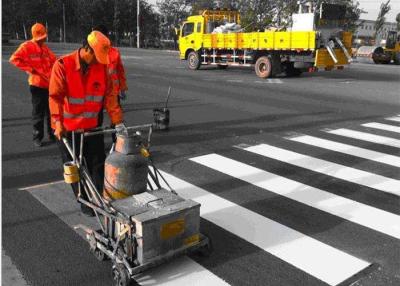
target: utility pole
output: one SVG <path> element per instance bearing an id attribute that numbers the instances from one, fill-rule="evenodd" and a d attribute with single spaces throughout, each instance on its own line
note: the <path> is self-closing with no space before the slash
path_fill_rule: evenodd
<path id="1" fill-rule="evenodd" d="M 137 0 L 137 48 L 140 48 L 140 0 Z"/>
<path id="2" fill-rule="evenodd" d="M 66 43 L 66 28 L 65 13 L 65 4 L 63 1 L 63 42 Z"/>

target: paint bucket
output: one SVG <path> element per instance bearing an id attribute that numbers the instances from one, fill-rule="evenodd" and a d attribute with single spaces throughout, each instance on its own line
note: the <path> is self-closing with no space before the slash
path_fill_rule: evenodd
<path id="1" fill-rule="evenodd" d="M 169 128 L 170 116 L 170 112 L 168 108 L 167 109 L 169 99 L 171 92 L 171 87 L 169 87 L 168 93 L 166 101 L 165 106 L 164 108 L 154 108 L 153 111 L 153 117 L 154 121 L 153 126 L 155 130 L 168 130 Z"/>
<path id="2" fill-rule="evenodd" d="M 170 112 L 168 108 L 154 108 L 153 111 L 154 124 L 154 128 L 158 130 L 169 130 Z"/>

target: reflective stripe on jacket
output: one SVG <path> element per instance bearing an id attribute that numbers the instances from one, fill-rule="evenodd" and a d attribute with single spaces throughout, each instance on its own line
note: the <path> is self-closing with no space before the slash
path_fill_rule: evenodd
<path id="1" fill-rule="evenodd" d="M 109 52 L 110 64 L 109 63 L 108 68 L 109 74 L 110 74 L 113 81 L 114 92 L 117 94 L 122 90 L 122 91 L 126 91 L 127 89 L 125 73 L 121 58 L 120 53 L 118 49 L 112 46 Z"/>
<path id="2" fill-rule="evenodd" d="M 94 128 L 98 126 L 98 115 L 102 110 L 104 105 L 110 116 L 112 123 L 118 123 L 122 122 L 122 111 L 117 101 L 117 97 L 113 92 L 112 82 L 107 72 L 107 66 L 98 63 L 89 65 L 86 74 L 83 74 L 80 65 L 79 54 L 79 50 L 73 53 L 63 57 L 55 63 L 52 72 L 49 90 L 49 103 L 53 127 L 56 121 L 61 121 L 66 130 L 71 131 L 83 129 L 86 130 Z"/>
<path id="3" fill-rule="evenodd" d="M 27 72 L 29 76 L 28 80 L 29 84 L 34 86 L 47 89 L 49 86 L 49 81 L 51 73 L 51 69 L 53 65 L 56 60 L 56 58 L 52 51 L 44 44 L 40 47 L 35 41 L 31 40 L 25 42 L 20 45 L 18 49 L 14 52 L 10 58 L 10 63 L 11 63 L 20 69 Z"/>

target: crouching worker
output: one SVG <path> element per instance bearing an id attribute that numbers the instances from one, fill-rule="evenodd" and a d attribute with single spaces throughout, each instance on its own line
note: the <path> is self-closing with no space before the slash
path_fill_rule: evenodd
<path id="1" fill-rule="evenodd" d="M 49 101 L 52 127 L 55 131 L 63 163 L 73 160 L 62 141 L 63 136 L 71 143 L 73 130 L 75 134 L 75 144 L 79 147 L 80 133 L 89 131 L 99 126 L 98 115 L 105 108 L 109 114 L 112 124 L 115 124 L 117 129 L 124 129 L 123 114 L 117 97 L 113 92 L 113 84 L 107 69 L 109 58 L 110 41 L 106 36 L 96 30 L 88 35 L 87 40 L 81 48 L 57 60 L 53 67 L 50 80 L 49 93 Z M 84 138 L 83 154 L 87 168 L 97 189 L 102 192 L 103 188 L 105 155 L 103 134 Z M 92 209 L 81 203 L 81 209 L 84 214 L 93 215 Z M 77 182 L 72 187 L 74 194 L 78 197 L 79 187 Z M 82 199 L 88 200 L 85 192 L 81 192 Z M 79 148 L 76 148 L 76 153 L 79 153 Z"/>

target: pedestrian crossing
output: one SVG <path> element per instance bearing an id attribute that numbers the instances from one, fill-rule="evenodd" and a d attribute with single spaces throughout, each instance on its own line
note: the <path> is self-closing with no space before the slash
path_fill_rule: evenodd
<path id="1" fill-rule="evenodd" d="M 362 126 L 370 128 L 373 128 L 388 131 L 393 132 L 400 133 L 400 126 L 394 126 L 392 125 L 379 123 L 375 122 L 370 122 L 372 123 L 368 123 L 362 124 Z"/>
<path id="2" fill-rule="evenodd" d="M 195 162 L 217 171 L 239 179 L 265 190 L 269 191 L 329 213 L 381 232 L 394 237 L 400 239 L 400 216 L 396 215 L 353 201 L 286 178 L 281 176 L 270 173 L 225 157 L 215 154 L 212 154 L 190 159 Z"/>
<path id="3" fill-rule="evenodd" d="M 353 183 L 356 183 L 370 188 L 400 196 L 400 180 L 393 179 L 361 170 L 339 164 L 316 158 L 270 145 L 266 144 L 261 144 L 246 148 L 244 150 L 266 157 L 277 160 L 299 167 L 330 176 Z"/>
<path id="4" fill-rule="evenodd" d="M 400 140 L 398 139 L 393 138 L 385 136 L 372 134 L 365 132 L 354 130 L 343 128 L 339 128 L 341 129 L 327 130 L 328 133 L 337 135 L 350 138 L 356 139 L 372 143 L 385 145 L 391 147 L 400 148 Z"/>
<path id="5" fill-rule="evenodd" d="M 163 175 L 178 194 L 187 199 L 192 199 L 201 204 L 201 216 L 213 223 L 225 229 L 294 266 L 330 285 L 336 285 L 368 267 L 371 264 L 318 241 L 308 236 L 258 214 L 247 209 L 208 192 L 167 173 L 163 172 Z"/>
<path id="6" fill-rule="evenodd" d="M 400 115 L 398 116 L 388 117 L 384 119 L 386 120 L 398 122 L 400 122 Z"/>
<path id="7" fill-rule="evenodd" d="M 352 186 L 351 191 L 366 189 L 386 199 L 398 200 L 400 195 L 400 181 L 395 174 L 400 166 L 400 145 L 400 141 L 394 125 L 385 123 L 383 128 L 375 122 L 366 122 L 349 129 L 345 128 L 318 130 L 311 135 L 305 134 L 280 138 L 278 143 L 260 142 L 250 145 L 245 144 L 232 146 L 224 154 L 210 153 L 191 156 L 184 160 L 190 167 L 168 169 L 162 168 L 162 174 L 173 189 L 182 197 L 193 200 L 201 204 L 201 215 L 202 219 L 238 238 L 267 255 L 263 259 L 274 259 L 290 266 L 291 271 L 302 273 L 316 285 L 350 285 L 362 273 L 367 273 L 375 262 L 373 258 L 351 251 L 352 248 L 325 239 L 293 224 L 289 226 L 284 221 L 278 220 L 240 201 L 251 193 L 251 200 L 257 200 L 267 193 L 314 210 L 316 215 L 322 218 L 332 216 L 351 223 L 351 228 L 364 235 L 373 233 L 391 240 L 400 240 L 400 215 L 373 205 L 333 193 L 328 189 L 309 185 L 280 171 L 287 166 L 300 170 L 305 170 L 320 181 L 338 180 L 342 183 Z M 170 263 L 143 273 L 135 277 L 141 285 L 266 285 L 263 280 L 255 284 L 247 284 L 236 277 L 238 269 L 220 271 L 218 267 L 199 261 L 192 257 L 182 257 Z M 37 186 L 25 189 L 72 228 L 77 223 L 95 224 L 94 220 L 82 216 L 70 190 L 60 183 L 47 186 Z M 391 172 L 385 176 L 369 171 L 362 170 L 348 162 L 355 157 L 365 159 L 364 163 L 384 164 Z M 322 159 L 307 150 L 317 150 L 349 157 L 349 161 L 343 160 L 339 163 L 326 159 Z M 229 188 L 230 180 L 241 182 L 242 189 L 235 194 L 240 200 L 226 194 L 234 191 Z M 240 159 L 246 153 L 260 159 L 256 167 Z M 218 183 L 220 176 L 228 178 L 224 184 L 229 186 L 218 192 L 211 186 Z M 283 168 L 268 168 L 262 164 L 271 160 Z M 281 280 L 271 285 L 307 285 Z M 278 268 L 264 268 L 265 273 L 283 271 Z M 384 149 L 379 152 L 375 150 L 380 146 L 389 146 L 394 149 Z M 214 174 L 207 185 L 203 183 L 210 174 Z M 387 117 L 386 120 L 396 124 L 395 117 Z M 209 235 L 212 241 L 216 239 L 210 231 Z M 282 205 L 283 211 L 289 206 Z M 235 257 L 238 261 L 244 257 Z"/>
<path id="8" fill-rule="evenodd" d="M 358 157 L 372 161 L 374 161 L 385 164 L 400 168 L 400 157 L 387 154 L 347 144 L 337 142 L 337 141 L 328 140 L 308 135 L 301 135 L 295 137 L 289 138 L 290 140 L 314 146 L 320 148 Z"/>

